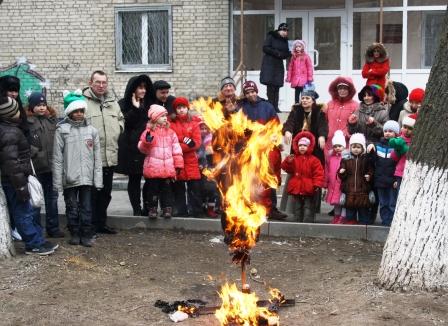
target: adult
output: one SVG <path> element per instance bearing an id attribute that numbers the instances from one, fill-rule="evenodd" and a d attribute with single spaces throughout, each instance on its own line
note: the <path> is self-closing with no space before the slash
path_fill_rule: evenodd
<path id="1" fill-rule="evenodd" d="M 107 209 L 112 197 L 111 196 L 114 170 L 118 162 L 118 139 L 124 128 L 124 119 L 117 101 L 113 95 L 108 90 L 108 78 L 105 72 L 100 70 L 96 70 L 91 75 L 88 87 L 83 90 L 83 94 L 87 102 L 87 107 L 86 118 L 89 124 L 93 125 L 99 132 L 102 162 L 103 188 L 92 191 L 93 208 L 92 215 L 92 223 L 95 228 L 97 233 L 116 234 L 116 231 L 112 228 L 107 226 Z"/>
<path id="2" fill-rule="evenodd" d="M 273 120 L 279 121 L 279 119 L 272 104 L 264 99 L 260 98 L 258 95 L 258 88 L 254 81 L 246 81 L 243 86 L 244 99 L 241 100 L 240 105 L 244 114 L 246 115 L 249 120 L 257 122 L 264 125 Z M 272 219 L 284 219 L 288 216 L 277 209 L 277 194 L 275 188 L 270 188 L 270 200 L 264 200 L 268 209 L 268 217 Z M 269 154 L 270 165 L 273 172 L 277 177 L 279 185 L 281 181 L 281 167 L 280 169 L 281 162 L 281 155 L 280 148 L 276 146 Z"/>
<path id="3" fill-rule="evenodd" d="M 146 216 L 147 212 L 141 207 L 141 197 L 145 198 L 145 186 L 141 191 L 141 182 L 143 175 L 143 163 L 146 156 L 140 152 L 137 147 L 140 136 L 145 129 L 148 121 L 148 112 L 150 105 L 154 103 L 154 95 L 152 80 L 146 75 L 142 74 L 131 78 L 128 82 L 125 90 L 124 97 L 118 101 L 121 111 L 124 117 L 124 131 L 120 136 L 118 144 L 118 165 L 115 171 L 123 174 L 128 175 L 128 181 L 127 190 L 134 216 Z"/>
<path id="4" fill-rule="evenodd" d="M 238 108 L 238 99 L 236 95 L 236 84 L 233 78 L 227 76 L 220 81 L 220 89 L 218 93 L 216 98 L 213 99 L 213 102 L 218 102 L 222 105 L 224 114 L 227 118 L 231 114 L 236 112 Z"/>
<path id="5" fill-rule="evenodd" d="M 348 143 L 350 136 L 347 126 L 347 122 L 350 115 L 354 113 L 359 108 L 359 103 L 353 100 L 353 98 L 356 92 L 352 79 L 348 77 L 338 77 L 329 84 L 329 92 L 332 98 L 327 104 L 326 115 L 328 123 L 328 136 L 325 148 L 325 153 L 327 156 L 328 151 L 332 149 L 332 139 L 336 130 L 341 130 L 346 138 L 346 143 Z"/>
<path id="6" fill-rule="evenodd" d="M 389 114 L 389 119 L 393 120 L 398 121 L 401 112 L 404 108 L 404 106 L 407 101 L 408 94 L 409 92 L 407 87 L 403 83 L 389 80 L 386 87 L 385 91 L 386 95 L 386 105 L 388 106 Z"/>
<path id="7" fill-rule="evenodd" d="M 375 84 L 380 86 L 384 89 L 386 85 L 386 77 L 390 70 L 390 67 L 388 55 L 386 49 L 383 44 L 379 43 L 374 43 L 367 47 L 365 55 L 365 63 L 362 70 L 362 77 L 367 79 L 366 85 L 373 85 Z M 380 100 L 383 101 L 383 99 Z"/>
<path id="8" fill-rule="evenodd" d="M 280 112 L 278 105 L 279 99 L 279 89 L 284 85 L 284 69 L 283 60 L 288 59 L 291 55 L 288 44 L 288 25 L 285 23 L 281 23 L 277 30 L 271 31 L 268 33 L 263 46 L 263 56 L 260 74 L 260 82 L 267 86 L 267 93 L 268 101 L 273 105 L 276 112 Z"/>
<path id="9" fill-rule="evenodd" d="M 170 95 L 170 91 L 171 85 L 167 82 L 164 80 L 158 80 L 154 82 L 153 86 L 155 94 L 155 104 L 162 106 L 168 111 L 168 116 L 175 114 L 175 111 L 173 107 L 173 103 L 175 99 L 174 95 Z"/>

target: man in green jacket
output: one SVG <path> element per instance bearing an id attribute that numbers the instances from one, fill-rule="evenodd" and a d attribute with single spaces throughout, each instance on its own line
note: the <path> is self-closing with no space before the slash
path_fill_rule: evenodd
<path id="1" fill-rule="evenodd" d="M 119 106 L 114 96 L 108 90 L 108 77 L 104 71 L 97 70 L 92 73 L 88 87 L 83 90 L 83 94 L 87 101 L 87 107 L 86 118 L 88 122 L 98 130 L 99 134 L 102 160 L 103 186 L 102 190 L 94 190 L 92 194 L 93 206 L 93 210 L 92 223 L 96 229 L 96 233 L 116 234 L 115 230 L 107 226 L 107 209 L 112 197 L 111 197 L 114 168 L 117 164 L 118 144 L 118 139 L 120 134 L 124 128 L 124 119 Z"/>

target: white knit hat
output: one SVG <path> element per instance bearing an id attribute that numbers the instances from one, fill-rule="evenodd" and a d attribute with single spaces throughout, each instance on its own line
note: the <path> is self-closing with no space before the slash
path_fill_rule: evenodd
<path id="1" fill-rule="evenodd" d="M 353 144 L 360 144 L 363 148 L 365 153 L 366 149 L 366 140 L 364 134 L 360 133 L 354 133 L 350 138 L 349 143 L 350 147 Z"/>
<path id="2" fill-rule="evenodd" d="M 342 130 L 336 130 L 332 139 L 332 146 L 339 145 L 345 148 L 346 146 L 346 142 L 345 137 Z"/>

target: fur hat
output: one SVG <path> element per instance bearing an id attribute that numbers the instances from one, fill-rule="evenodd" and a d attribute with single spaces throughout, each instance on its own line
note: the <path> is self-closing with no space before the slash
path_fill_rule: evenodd
<path id="1" fill-rule="evenodd" d="M 407 116 L 402 120 L 402 126 L 407 125 L 405 126 L 414 127 L 417 117 L 417 115 L 416 114 L 412 114 Z"/>
<path id="2" fill-rule="evenodd" d="M 422 103 L 424 99 L 425 95 L 425 90 L 424 90 L 421 88 L 416 88 L 411 91 L 409 95 L 409 101 L 411 102 L 415 102 Z"/>
<path id="3" fill-rule="evenodd" d="M 14 76 L 10 75 L 0 76 L 0 87 L 2 91 L 14 91 L 19 92 L 20 90 L 20 79 Z"/>
<path id="4" fill-rule="evenodd" d="M 42 103 L 45 103 L 43 104 L 47 105 L 47 103 L 45 95 L 39 92 L 34 92 L 28 97 L 29 109 L 31 111 L 33 111 L 34 107 Z"/>
<path id="5" fill-rule="evenodd" d="M 247 80 L 249 81 L 244 82 L 243 87 L 243 93 L 245 94 L 247 91 L 252 90 L 258 93 L 258 88 L 255 82 L 251 81 Z"/>
<path id="6" fill-rule="evenodd" d="M 234 88 L 236 88 L 236 84 L 233 78 L 232 78 L 228 76 L 224 78 L 220 81 L 220 90 L 222 90 L 226 85 L 230 84 L 234 86 Z"/>
<path id="7" fill-rule="evenodd" d="M 187 98 L 183 97 L 177 97 L 174 101 L 172 107 L 173 105 L 173 109 L 176 110 L 178 106 L 184 106 L 188 108 L 188 109 L 190 108 L 190 104 Z"/>
<path id="8" fill-rule="evenodd" d="M 148 116 L 149 120 L 153 122 L 157 121 L 160 117 L 166 114 L 167 114 L 167 110 L 162 106 L 156 104 L 152 104 L 154 105 L 151 105 L 148 112 Z"/>
<path id="9" fill-rule="evenodd" d="M 360 144 L 363 148 L 364 152 L 366 152 L 366 140 L 364 134 L 360 133 L 354 133 L 350 138 L 349 143 L 350 147 L 353 144 Z"/>
<path id="10" fill-rule="evenodd" d="M 164 89 L 170 89 L 171 87 L 171 85 L 167 82 L 163 80 L 156 80 L 153 85 L 154 91 Z"/>
<path id="11" fill-rule="evenodd" d="M 344 135 L 342 131 L 343 130 L 336 130 L 332 139 L 332 146 L 339 145 L 345 148 L 346 146 L 346 140 Z"/>
<path id="12" fill-rule="evenodd" d="M 299 139 L 298 144 L 299 145 L 304 145 L 309 146 L 311 142 L 310 141 L 308 138 L 304 137 L 303 137 Z"/>
<path id="13" fill-rule="evenodd" d="M 17 102 L 13 99 L 9 97 L 2 97 L 0 100 L 0 119 L 7 118 L 12 118 L 17 115 L 19 111 L 19 107 Z"/>
<path id="14" fill-rule="evenodd" d="M 398 135 L 400 131 L 400 127 L 397 121 L 393 120 L 388 120 L 383 126 L 383 131 L 387 131 L 388 130 L 392 131 L 397 135 Z"/>
<path id="15" fill-rule="evenodd" d="M 87 103 L 84 96 L 83 97 L 82 92 L 79 88 L 73 92 L 67 91 L 66 89 L 63 93 L 64 101 L 64 112 L 66 116 L 68 116 L 74 111 L 80 109 L 84 109 L 84 113 L 87 109 Z"/>

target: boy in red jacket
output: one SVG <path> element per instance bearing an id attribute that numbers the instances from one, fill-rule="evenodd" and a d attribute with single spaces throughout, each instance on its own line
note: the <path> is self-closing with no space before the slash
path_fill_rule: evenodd
<path id="1" fill-rule="evenodd" d="M 294 154 L 290 155 L 283 160 L 281 167 L 284 171 L 292 175 L 287 190 L 289 195 L 293 195 L 296 201 L 294 213 L 294 217 L 300 222 L 315 223 L 314 195 L 324 186 L 324 170 L 319 159 L 312 154 L 315 144 L 315 138 L 309 131 L 302 131 L 295 136 L 292 147 Z"/>

